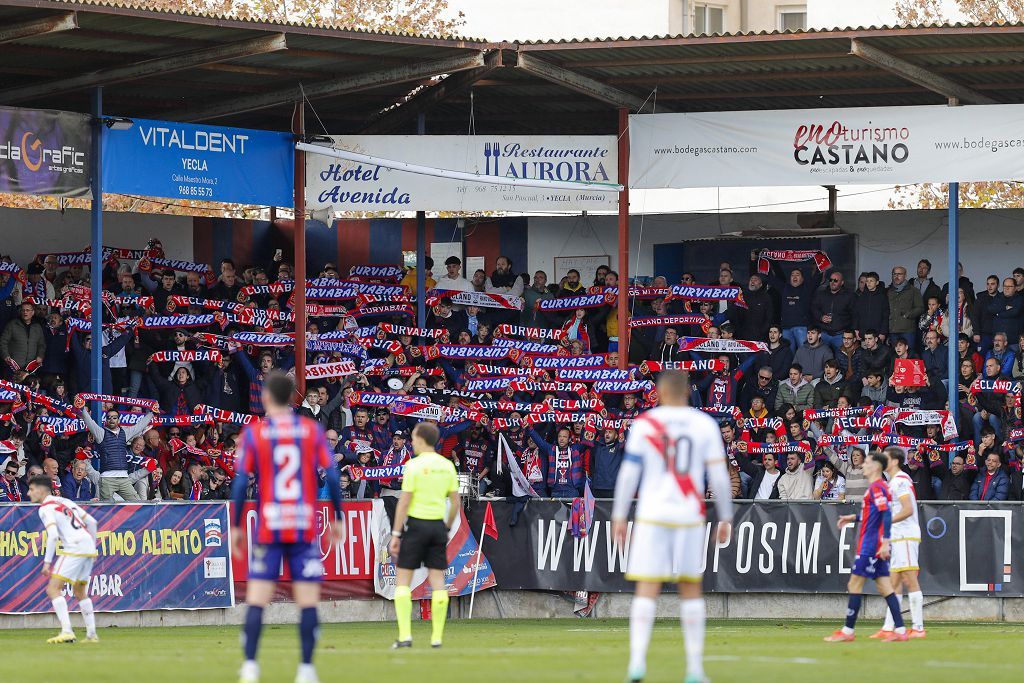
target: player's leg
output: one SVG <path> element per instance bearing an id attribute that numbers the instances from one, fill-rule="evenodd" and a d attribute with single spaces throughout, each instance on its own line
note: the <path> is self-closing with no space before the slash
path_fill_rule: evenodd
<path id="1" fill-rule="evenodd" d="M 396 571 L 396 585 L 394 597 L 394 605 L 398 629 L 398 638 L 393 647 L 406 647 L 411 646 L 412 639 L 411 632 L 411 617 L 412 611 L 411 586 L 414 570 L 398 567 Z"/>
<path id="2" fill-rule="evenodd" d="M 876 577 L 876 588 L 878 592 L 885 600 L 889 611 L 892 616 L 894 624 L 894 633 L 883 639 L 884 642 L 899 641 L 903 641 L 907 640 L 907 635 L 899 604 L 893 591 L 891 578 L 887 574 Z"/>
<path id="3" fill-rule="evenodd" d="M 674 529 L 634 521 L 630 535 L 629 544 L 630 548 L 626 578 L 636 582 L 635 592 L 630 611 L 630 656 L 627 681 L 642 681 L 646 673 L 646 660 L 655 618 L 656 601 L 661 591 L 662 581 L 672 578 Z"/>
<path id="4" fill-rule="evenodd" d="M 431 622 L 432 626 L 431 645 L 435 648 L 441 647 L 446 623 L 449 601 L 449 596 L 445 580 L 445 569 L 428 568 L 428 580 L 432 589 L 431 600 Z"/>
<path id="5" fill-rule="evenodd" d="M 78 601 L 79 609 L 82 615 L 86 631 L 85 643 L 95 643 L 99 640 L 96 631 L 96 625 L 94 607 L 93 603 L 87 592 L 88 585 L 92 570 L 94 558 L 81 558 L 84 560 L 82 570 L 73 585 L 73 592 Z"/>
<path id="6" fill-rule="evenodd" d="M 686 683 L 698 683 L 705 680 L 703 664 L 706 623 L 706 607 L 702 592 L 702 561 L 704 557 L 704 526 L 696 528 L 686 528 L 677 530 L 675 534 L 675 549 L 673 561 L 673 574 L 678 580 L 678 591 L 680 599 L 680 617 L 683 633 L 687 668 Z"/>
<path id="7" fill-rule="evenodd" d="M 301 660 L 296 677 L 296 683 L 316 683 L 318 679 L 312 663 L 313 654 L 319 634 L 319 626 L 317 608 L 320 599 L 321 587 L 319 582 L 311 581 L 295 581 L 293 585 L 293 597 L 300 611 L 299 627 L 301 647 Z"/>
<path id="8" fill-rule="evenodd" d="M 843 627 L 824 639 L 827 642 L 846 642 L 854 640 L 854 634 L 857 619 L 863 599 L 862 593 L 866 577 L 857 573 L 852 573 L 848 583 L 848 606 Z M 858 556 L 853 569 L 854 572 L 863 571 L 860 566 L 860 557 Z"/>
<path id="9" fill-rule="evenodd" d="M 646 660 L 654 623 L 656 610 L 656 602 L 661 590 L 662 582 L 652 581 L 637 581 L 630 612 L 630 655 L 627 681 L 635 682 L 642 681 L 646 673 Z"/>
<path id="10" fill-rule="evenodd" d="M 902 578 L 903 572 L 897 570 L 900 562 L 898 558 L 902 551 L 900 547 L 904 544 L 900 543 L 893 543 L 892 548 L 891 579 L 893 590 L 901 612 L 902 610 Z M 895 626 L 891 612 L 887 609 L 885 615 L 884 623 L 882 629 L 871 636 L 871 638 L 878 639 L 885 638 L 894 631 Z"/>
<path id="11" fill-rule="evenodd" d="M 273 581 L 265 579 L 253 579 L 251 571 L 247 585 L 246 599 L 247 607 L 246 617 L 243 624 L 242 641 L 244 660 L 240 675 L 240 683 L 255 683 L 259 677 L 259 670 L 256 660 L 263 624 L 263 612 L 272 599 L 275 585 Z"/>
<path id="12" fill-rule="evenodd" d="M 919 582 L 919 570 L 913 569 L 909 569 L 902 573 L 902 581 L 907 591 L 912 624 L 910 632 L 910 636 L 916 638 L 921 638 L 925 637 L 925 631 L 923 621 L 923 594 Z"/>
<path id="13" fill-rule="evenodd" d="M 69 579 L 60 573 L 69 559 L 65 556 L 60 556 L 54 565 L 46 590 L 47 595 L 50 599 L 62 631 L 56 636 L 46 641 L 53 644 L 69 642 L 75 642 L 75 637 L 71 625 L 67 602 L 63 594 L 63 589 Z"/>

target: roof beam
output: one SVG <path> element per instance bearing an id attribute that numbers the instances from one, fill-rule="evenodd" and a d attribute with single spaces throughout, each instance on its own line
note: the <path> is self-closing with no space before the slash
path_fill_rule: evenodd
<path id="1" fill-rule="evenodd" d="M 864 61 L 884 69 L 920 86 L 949 98 L 956 98 L 963 102 L 969 102 L 975 104 L 997 104 L 997 101 L 970 88 L 875 47 L 855 37 L 851 42 L 850 53 Z"/>
<path id="2" fill-rule="evenodd" d="M 285 50 L 287 46 L 284 34 L 272 34 L 256 38 L 170 56 L 151 59 L 124 66 L 117 66 L 71 77 L 65 79 L 0 91 L 0 102 L 8 103 L 103 85 L 136 80 L 151 76 L 191 69 L 213 63 L 249 56 Z"/>
<path id="3" fill-rule="evenodd" d="M 72 12 L 55 15 L 46 18 L 19 23 L 0 28 L 0 44 L 35 36 L 65 31 L 78 28 L 77 14 Z"/>
<path id="4" fill-rule="evenodd" d="M 487 55 L 482 67 L 451 75 L 432 85 L 426 86 L 403 103 L 394 106 L 381 114 L 371 123 L 362 130 L 359 134 L 383 134 L 393 130 L 450 97 L 460 94 L 472 86 L 479 80 L 497 68 L 503 66 L 501 49 Z"/>
<path id="5" fill-rule="evenodd" d="M 297 101 L 304 96 L 310 99 L 329 97 L 394 85 L 437 75 L 454 73 L 480 67 L 485 64 L 484 52 L 473 52 L 472 54 L 405 65 L 301 86 L 296 86 L 252 96 L 223 101 L 204 108 L 182 109 L 167 115 L 171 120 L 202 121 L 268 108 Z"/>
<path id="6" fill-rule="evenodd" d="M 641 98 L 625 92 L 594 79 L 537 58 L 530 54 L 519 52 L 517 55 L 518 67 L 540 78 L 604 102 L 616 107 L 626 107 L 635 113 L 642 113 L 653 110 L 653 105 Z"/>

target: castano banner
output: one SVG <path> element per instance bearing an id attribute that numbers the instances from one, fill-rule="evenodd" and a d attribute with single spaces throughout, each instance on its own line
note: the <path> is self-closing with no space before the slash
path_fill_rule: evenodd
<path id="1" fill-rule="evenodd" d="M 466 181 L 428 176 L 306 152 L 306 205 L 311 209 L 333 207 L 337 211 L 494 210 L 540 211 L 581 210 L 616 210 L 618 194 L 614 192 L 536 188 Z M 574 182 L 617 183 L 617 145 L 615 136 L 333 136 L 332 147 L 384 159 L 500 178 L 533 179 Z"/>
<path id="2" fill-rule="evenodd" d="M 339 545 L 334 545 L 331 541 L 330 529 L 335 522 L 332 504 L 326 501 L 319 501 L 316 509 L 319 548 L 324 567 L 323 580 L 328 582 L 337 581 L 368 580 L 372 577 L 374 557 L 370 531 L 371 501 L 347 501 L 343 503 L 342 522 L 345 526 L 344 541 Z M 242 530 L 242 543 L 246 558 L 250 556 L 258 517 L 255 503 L 247 502 L 244 508 Z M 248 560 L 232 558 L 234 581 L 241 582 L 247 579 Z M 287 581 L 291 579 L 286 566 L 282 565 L 281 579 Z"/>
<path id="3" fill-rule="evenodd" d="M 102 148 L 103 160 L 103 190 L 107 192 L 159 197 L 279 206 L 293 206 L 294 139 L 291 134 L 263 131 L 140 119 L 135 119 L 132 127 L 126 130 L 103 130 Z"/>
<path id="4" fill-rule="evenodd" d="M 733 186 L 796 186 L 830 184 L 909 184 L 929 182 L 1024 180 L 1024 105 L 1010 104 L 967 107 L 928 106 L 655 114 L 630 116 L 630 188 L 639 189 Z"/>
<path id="5" fill-rule="evenodd" d="M 477 564 L 479 546 L 463 509 L 448 534 L 447 553 L 448 567 L 445 573 L 445 581 L 450 596 L 468 596 L 476 585 L 476 592 L 496 586 L 494 574 L 486 556 L 481 552 L 478 571 Z M 374 574 L 374 589 L 377 594 L 393 601 L 396 577 L 395 558 L 388 552 L 391 540 L 392 518 L 385 506 L 385 499 L 377 499 L 373 501 L 372 523 L 372 535 L 375 553 Z M 413 600 L 429 599 L 431 591 L 428 581 L 428 570 L 422 567 L 414 573 L 411 586 Z M 486 545 L 488 553 L 498 542 L 492 540 Z"/>
<path id="6" fill-rule="evenodd" d="M 714 521 L 705 526 L 704 589 L 716 592 L 844 593 L 849 579 L 858 527 L 851 525 L 840 531 L 835 527 L 839 515 L 857 512 L 855 504 L 762 502 L 737 504 L 732 540 L 720 547 L 713 538 Z M 568 591 L 631 592 L 633 585 L 622 576 L 630 549 L 618 547 L 611 539 L 610 501 L 598 501 L 590 535 L 579 539 L 572 537 L 568 503 L 530 500 L 511 527 L 513 504 L 495 503 L 493 507 L 500 540 L 485 546 L 499 588 Z M 1018 504 L 925 504 L 918 507 L 923 531 L 920 557 L 922 590 L 929 595 L 967 595 L 1024 596 L 1024 558 L 1015 556 L 1024 554 L 1024 507 Z M 467 516 L 474 528 L 483 521 L 483 505 L 474 507 Z"/>
<path id="7" fill-rule="evenodd" d="M 90 195 L 91 169 L 91 133 L 90 116 L 68 112 L 0 107 L 0 192 L 77 197 Z"/>
<path id="8" fill-rule="evenodd" d="M 224 608 L 235 604 L 229 561 L 230 548 L 227 503 L 168 503 L 160 504 L 82 505 L 98 522 L 98 553 L 87 589 L 97 610 L 107 612 L 164 609 Z M 45 592 L 48 579 L 41 574 L 46 541 L 36 504 L 0 505 L 0 613 L 50 612 L 53 608 Z"/>

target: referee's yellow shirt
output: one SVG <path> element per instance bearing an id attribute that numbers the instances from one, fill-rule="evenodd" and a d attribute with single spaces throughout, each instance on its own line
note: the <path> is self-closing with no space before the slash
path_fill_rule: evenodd
<path id="1" fill-rule="evenodd" d="M 408 513 L 409 517 L 424 520 L 443 520 L 446 514 L 446 501 L 450 493 L 458 490 L 459 483 L 455 466 L 450 460 L 434 452 L 425 452 L 414 457 L 406 463 L 402 474 L 403 478 L 402 490 L 413 494 Z"/>

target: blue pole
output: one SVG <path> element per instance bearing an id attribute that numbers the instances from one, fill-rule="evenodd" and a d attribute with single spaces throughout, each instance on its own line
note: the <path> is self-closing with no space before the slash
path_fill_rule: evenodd
<path id="1" fill-rule="evenodd" d="M 416 284 L 417 290 L 417 325 L 423 329 L 426 325 L 426 309 L 425 305 L 426 293 L 426 277 L 425 273 L 426 249 L 426 228 L 424 211 L 416 211 L 416 264 L 417 280 Z M 417 123 L 417 135 L 425 135 L 425 114 L 421 112 L 418 116 Z"/>
<path id="2" fill-rule="evenodd" d="M 102 86 L 97 86 L 93 92 L 92 180 L 91 185 L 92 198 L 91 207 L 91 262 L 90 266 L 91 286 L 91 392 L 96 393 L 103 393 L 103 337 L 102 333 L 103 311 L 102 304 L 103 235 L 102 212 L 102 137 L 104 129 L 102 99 Z M 94 407 L 95 417 L 99 420 L 101 407 L 97 403 Z"/>
<path id="3" fill-rule="evenodd" d="M 959 422 L 958 400 L 959 368 L 958 338 L 959 334 L 958 305 L 958 289 L 959 285 L 958 262 L 959 221 L 958 223 L 959 183 L 949 183 L 948 215 L 948 247 L 949 291 L 947 305 L 949 325 L 948 356 L 948 408 L 954 420 Z"/>

